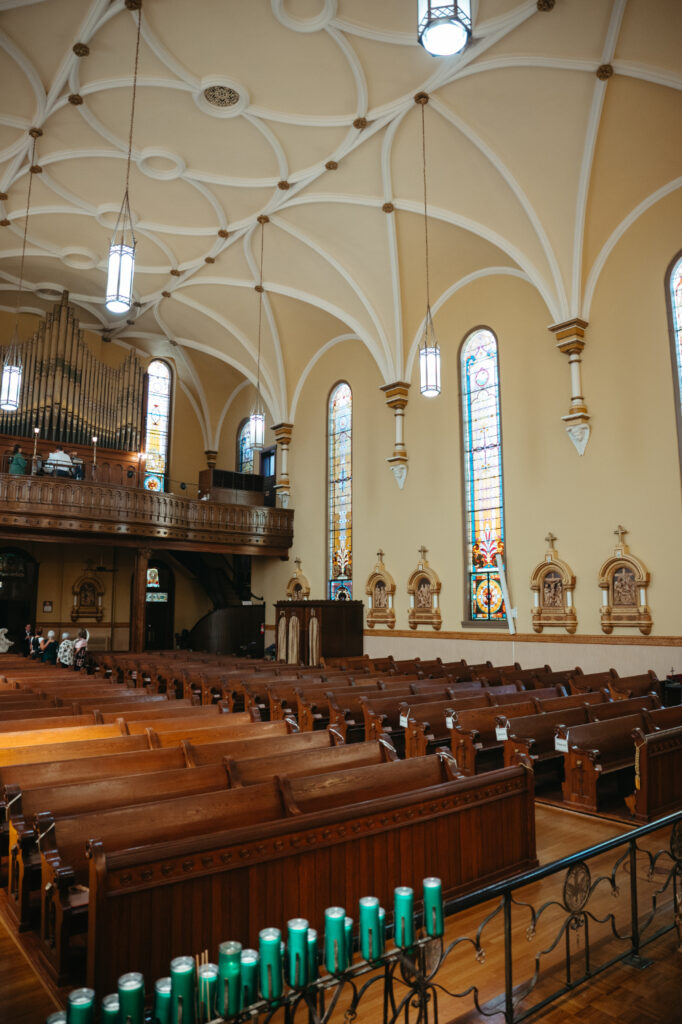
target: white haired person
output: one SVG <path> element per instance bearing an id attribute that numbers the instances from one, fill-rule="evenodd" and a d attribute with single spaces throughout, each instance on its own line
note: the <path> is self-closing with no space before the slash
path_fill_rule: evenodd
<path id="1" fill-rule="evenodd" d="M 46 639 L 41 639 L 40 643 L 41 655 L 41 660 L 45 663 L 56 664 L 58 646 L 55 634 L 53 630 L 49 630 Z"/>
<path id="2" fill-rule="evenodd" d="M 88 636 L 87 629 L 81 628 L 78 632 L 77 638 L 74 644 L 74 655 L 73 666 L 74 670 L 78 671 L 84 668 L 86 663 Z"/>
<path id="3" fill-rule="evenodd" d="M 70 634 L 67 632 L 63 632 L 57 654 L 57 663 L 64 667 L 72 667 L 74 660 L 74 641 L 70 639 Z"/>

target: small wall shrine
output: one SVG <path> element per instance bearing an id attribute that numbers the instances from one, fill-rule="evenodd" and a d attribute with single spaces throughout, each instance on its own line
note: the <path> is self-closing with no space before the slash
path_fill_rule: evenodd
<path id="1" fill-rule="evenodd" d="M 533 570 L 530 581 L 531 590 L 533 594 L 532 625 L 535 632 L 542 632 L 545 627 L 564 627 L 569 634 L 575 633 L 577 626 L 577 617 L 573 601 L 573 593 L 575 586 L 575 576 L 568 564 L 559 558 L 554 544 L 557 538 L 550 532 L 545 539 L 548 545 L 544 559 Z"/>
<path id="2" fill-rule="evenodd" d="M 606 560 L 601 567 L 598 580 L 602 593 L 601 624 L 602 631 L 607 634 L 611 633 L 615 627 L 637 627 L 642 634 L 647 635 L 651 632 L 653 623 L 647 603 L 647 591 L 650 580 L 650 574 L 643 562 L 632 554 L 624 539 L 627 532 L 621 525 L 614 532 L 618 539 L 613 555 Z"/>
<path id="3" fill-rule="evenodd" d="M 426 625 L 436 630 L 440 629 L 442 624 L 441 613 L 439 606 L 439 597 L 441 589 L 441 581 L 426 559 L 427 550 L 423 545 L 419 550 L 420 558 L 415 569 L 409 578 L 407 587 L 410 603 L 408 614 L 408 624 L 411 629 L 415 629 L 420 625 Z"/>
<path id="4" fill-rule="evenodd" d="M 386 569 L 383 560 L 384 552 L 380 549 L 377 553 L 377 562 L 366 583 L 365 590 L 367 597 L 367 628 L 378 626 L 393 629 L 395 625 L 394 597 L 396 589 L 394 579 Z"/>

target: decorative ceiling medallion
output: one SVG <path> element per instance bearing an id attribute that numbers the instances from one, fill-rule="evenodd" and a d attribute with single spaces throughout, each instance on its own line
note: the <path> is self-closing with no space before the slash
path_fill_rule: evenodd
<path id="1" fill-rule="evenodd" d="M 38 164 L 33 164 L 29 169 L 31 174 L 38 174 L 42 173 L 42 166 Z"/>
<path id="2" fill-rule="evenodd" d="M 99 255 L 91 250 L 84 248 L 76 247 L 72 247 L 67 249 L 62 250 L 59 257 L 64 264 L 72 269 L 83 270 L 88 270 L 93 269 L 99 265 Z"/>
<path id="3" fill-rule="evenodd" d="M 206 258 L 205 256 L 204 262 L 208 264 L 214 264 L 215 262 L 215 258 L 211 256 L 207 256 Z"/>
<path id="4" fill-rule="evenodd" d="M 83 98 L 80 94 L 74 93 L 69 95 L 68 100 L 70 104 L 75 106 L 83 104 Z"/>
<path id="5" fill-rule="evenodd" d="M 326 162 L 325 167 L 327 170 L 336 170 L 339 166 L 337 161 L 333 160 L 330 160 Z"/>
<path id="6" fill-rule="evenodd" d="M 287 190 L 291 187 L 289 182 L 285 180 L 282 180 L 278 182 L 278 188 L 283 191 Z"/>
<path id="7" fill-rule="evenodd" d="M 162 297 L 166 298 L 170 298 L 172 293 L 166 290 L 163 290 L 161 293 Z"/>
<path id="8" fill-rule="evenodd" d="M 72 48 L 74 54 L 79 57 L 84 57 L 89 55 L 90 51 L 89 47 L 85 43 L 77 42 Z"/>
<path id="9" fill-rule="evenodd" d="M 6 227 L 10 225 L 11 221 L 7 218 L 3 218 L 0 222 L 0 226 Z"/>
<path id="10" fill-rule="evenodd" d="M 382 205 L 383 212 L 387 213 L 393 213 L 395 208 L 392 202 L 387 202 Z"/>
<path id="11" fill-rule="evenodd" d="M 217 233 L 219 238 L 227 239 L 229 236 L 229 232 L 225 229 L 219 229 Z"/>
<path id="12" fill-rule="evenodd" d="M 364 117 L 357 117 L 353 122 L 353 127 L 358 130 L 364 130 L 368 125 L 368 120 Z"/>
<path id="13" fill-rule="evenodd" d="M 62 294 L 62 288 L 53 284 L 45 283 L 37 286 L 35 290 L 37 295 L 41 298 L 51 300 L 60 299 Z"/>
<path id="14" fill-rule="evenodd" d="M 555 0 L 537 0 L 537 7 L 538 11 L 543 12 L 547 12 L 552 11 L 555 5 Z"/>
<path id="15" fill-rule="evenodd" d="M 603 64 L 598 67 L 596 72 L 596 76 L 600 81 L 604 81 L 609 79 L 614 73 L 614 67 L 610 64 Z"/>
<path id="16" fill-rule="evenodd" d="M 203 89 L 203 94 L 208 103 L 216 107 L 222 108 L 234 106 L 239 102 L 240 97 L 238 92 L 234 89 L 230 87 L 222 85 L 213 85 Z"/>
<path id="17" fill-rule="evenodd" d="M 170 270 L 170 275 L 175 277 L 179 277 L 181 273 L 179 269 L 174 268 Z"/>
<path id="18" fill-rule="evenodd" d="M 0 192 L 0 201 L 4 201 L 8 199 L 8 193 L 4 192 Z"/>
<path id="19" fill-rule="evenodd" d="M 147 176 L 156 180 L 169 181 L 174 180 L 182 176 L 186 168 L 185 160 L 168 150 L 150 147 L 143 149 L 136 161 L 139 170 Z"/>
<path id="20" fill-rule="evenodd" d="M 212 74 L 204 77 L 193 95 L 196 105 L 204 112 L 214 117 L 225 118 L 237 116 L 248 107 L 250 100 L 247 90 L 239 83 L 220 74 Z"/>

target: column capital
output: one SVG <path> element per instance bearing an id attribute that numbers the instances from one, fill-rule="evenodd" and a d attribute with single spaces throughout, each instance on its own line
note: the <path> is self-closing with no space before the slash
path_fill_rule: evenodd
<path id="1" fill-rule="evenodd" d="M 204 453 L 206 457 L 207 465 L 208 469 L 214 469 L 217 461 L 218 451 L 216 450 L 206 449 Z"/>
<path id="2" fill-rule="evenodd" d="M 282 422 L 282 423 L 270 426 L 275 435 L 276 442 L 279 444 L 288 444 L 291 440 L 294 424 Z"/>
<path id="3" fill-rule="evenodd" d="M 577 317 L 561 323 L 550 325 L 548 329 L 555 335 L 558 349 L 566 354 L 581 353 L 585 345 L 585 332 L 589 323 Z"/>
<path id="4" fill-rule="evenodd" d="M 408 400 L 408 394 L 410 386 L 409 382 L 398 381 L 380 387 L 386 397 L 386 404 L 393 409 L 404 409 Z"/>

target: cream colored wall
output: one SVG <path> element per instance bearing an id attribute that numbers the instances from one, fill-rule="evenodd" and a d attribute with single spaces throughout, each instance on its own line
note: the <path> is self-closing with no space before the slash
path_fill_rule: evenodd
<path id="1" fill-rule="evenodd" d="M 52 629 L 59 637 L 62 631 L 69 631 L 73 638 L 81 626 L 87 627 L 90 636 L 90 646 L 94 649 L 128 649 L 129 637 L 131 586 L 134 568 L 134 550 L 105 548 L 94 545 L 59 545 L 21 542 L 16 545 L 31 554 L 39 564 L 37 589 L 36 622 L 46 631 Z M 212 609 L 211 603 L 200 585 L 180 566 L 160 552 L 155 556 L 171 565 L 175 578 L 175 599 L 174 632 L 192 628 L 199 618 Z M 104 589 L 102 622 L 87 618 L 72 621 L 73 594 L 72 589 L 76 581 L 85 573 L 95 576 Z M 44 601 L 52 603 L 52 612 L 43 612 Z M 95 571 L 95 566 L 105 566 L 105 571 Z"/>
<path id="2" fill-rule="evenodd" d="M 236 470 L 236 443 L 237 433 L 244 419 L 249 417 L 253 410 L 257 391 L 251 385 L 247 385 L 236 394 L 225 416 L 220 436 L 218 456 L 216 465 L 218 469 L 229 470 Z M 273 424 L 273 419 L 267 408 L 265 423 L 266 427 L 264 440 L 265 448 L 273 445 L 275 441 L 271 428 Z M 258 471 L 259 465 L 254 468 Z"/>
<path id="3" fill-rule="evenodd" d="M 526 664 L 614 666 L 625 672 L 651 665 L 661 673 L 680 663 L 680 624 L 678 591 L 681 500 L 673 384 L 664 287 L 666 267 L 679 248 L 682 197 L 678 192 L 652 207 L 627 231 L 608 258 L 594 294 L 583 361 L 583 390 L 592 419 L 592 436 L 584 456 L 580 458 L 566 435 L 561 418 L 569 409 L 570 387 L 568 360 L 555 349 L 547 308 L 531 285 L 512 276 L 485 277 L 458 291 L 439 312 L 435 321 L 442 351 L 443 393 L 435 400 L 421 399 L 415 372 L 405 419 L 410 471 L 403 491 L 398 489 L 384 460 L 392 451 L 393 418 L 377 388 L 384 382 L 361 344 L 342 342 L 319 359 L 304 386 L 295 420 L 290 459 L 295 528 L 292 556 L 300 556 L 314 597 L 325 596 L 325 515 L 326 401 L 331 386 L 342 377 L 350 382 L 354 399 L 354 597 L 365 600 L 364 585 L 380 545 L 385 552 L 385 564 L 396 580 L 396 630 L 407 630 L 406 580 L 416 564 L 421 543 L 442 581 L 443 638 L 389 634 L 365 639 L 370 652 L 468 657 L 472 660 L 513 660 L 508 638 L 490 630 L 461 637 L 464 608 L 458 352 L 462 340 L 475 326 L 488 325 L 499 339 L 508 569 L 512 600 L 519 610 L 516 658 Z M 651 571 L 649 603 L 653 619 L 652 644 L 622 645 L 628 634 L 643 640 L 637 630 L 616 630 L 618 640 L 610 644 L 600 631 L 598 569 L 615 547 L 614 529 L 620 522 L 629 532 L 626 540 Z M 539 644 L 532 643 L 530 573 L 543 556 L 549 529 L 558 537 L 557 550 L 575 571 L 578 629 L 574 642 L 561 630 L 545 630 Z M 254 568 L 254 590 L 264 589 L 269 606 L 267 622 L 273 622 L 272 603 L 282 596 L 293 565 L 271 561 Z"/>
<path id="4" fill-rule="evenodd" d="M 177 494 L 196 498 L 199 471 L 206 467 L 205 448 L 202 431 L 195 412 L 189 399 L 176 381 L 172 419 L 172 433 L 170 453 L 170 471 L 169 490 Z M 188 486 L 184 490 L 179 486 L 183 482 Z"/>

